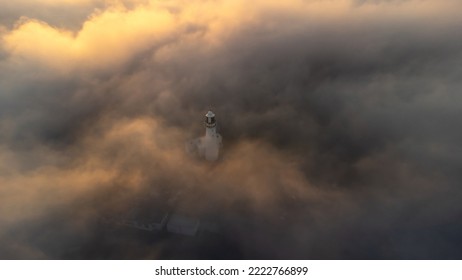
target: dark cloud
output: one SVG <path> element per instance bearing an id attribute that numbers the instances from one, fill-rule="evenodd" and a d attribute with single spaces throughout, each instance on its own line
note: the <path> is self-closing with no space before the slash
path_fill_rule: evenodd
<path id="1" fill-rule="evenodd" d="M 314 1 L 258 4 L 246 14 L 239 14 L 244 4 L 230 8 L 228 2 L 182 4 L 126 4 L 124 8 L 101 11 L 88 19 L 83 29 L 71 35 L 42 23 L 32 22 L 5 28 L 0 66 L 0 136 L 1 258 L 134 258 L 393 259 L 439 259 L 460 258 L 461 200 L 459 166 L 462 158 L 460 125 L 462 41 L 456 34 L 462 23 L 453 13 L 454 1 L 382 1 L 379 8 L 341 0 L 332 2 Z M 138 203 L 140 197 L 152 197 L 166 208 L 199 217 L 220 226 L 220 234 L 205 235 L 192 239 L 163 233 L 151 234 L 114 228 L 101 222 L 103 218 L 121 215 Z M 211 165 L 189 157 L 183 151 L 185 141 L 201 134 L 204 113 L 211 108 L 216 113 L 224 143 L 223 156 L 219 163 Z M 107 13 L 128 25 L 137 17 L 141 23 L 125 33 L 121 23 L 120 39 L 112 41 L 109 35 Z M 39 43 L 34 50 L 21 45 L 29 29 L 49 37 L 50 45 Z M 145 30 L 142 19 L 154 17 L 166 23 Z M 242 19 L 238 24 L 231 15 L 234 8 Z M 206 17 L 194 17 L 194 4 Z M 52 17 L 38 18 L 52 25 Z M 100 40 L 98 34 L 102 30 L 106 39 Z M 54 50 L 53 56 L 41 50 Z"/>

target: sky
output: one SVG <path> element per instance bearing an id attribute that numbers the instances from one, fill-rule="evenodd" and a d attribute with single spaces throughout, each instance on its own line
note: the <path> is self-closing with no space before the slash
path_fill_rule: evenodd
<path id="1" fill-rule="evenodd" d="M 241 0 L 24 0 L 12 1 L 0 0 L 0 205 L 0 259 L 57 259 L 76 258 L 140 259 L 149 258 L 228 258 L 226 251 L 208 244 L 184 247 L 188 254 L 179 256 L 176 236 L 149 243 L 134 237 L 111 238 L 113 250 L 97 244 L 112 237 L 94 227 L 102 217 L 126 211 L 136 197 L 156 197 L 177 210 L 202 217 L 217 216 L 224 227 L 223 237 L 235 251 L 234 259 L 462 259 L 461 165 L 462 75 L 462 24 L 460 0 L 258 0 L 250 2 Z M 221 161 L 213 165 L 187 156 L 183 143 L 204 133 L 203 121 L 207 110 L 214 110 L 224 143 Z"/>

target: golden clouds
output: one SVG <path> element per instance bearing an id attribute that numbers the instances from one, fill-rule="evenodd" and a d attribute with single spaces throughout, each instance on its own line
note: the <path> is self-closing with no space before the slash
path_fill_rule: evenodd
<path id="1" fill-rule="evenodd" d="M 12 55 L 16 62 L 30 62 L 62 72 L 70 71 L 77 68 L 90 69 L 110 68 L 125 62 L 136 54 L 144 50 L 153 48 L 159 51 L 168 45 L 177 44 L 182 44 L 191 38 L 190 26 L 199 26 L 205 31 L 194 37 L 203 47 L 220 46 L 222 41 L 235 32 L 237 28 L 244 28 L 248 24 L 257 24 L 261 21 L 260 17 L 265 14 L 288 13 L 302 17 L 308 10 L 315 15 L 321 8 L 326 11 L 324 2 L 314 2 L 307 5 L 300 1 L 288 1 L 287 3 L 279 1 L 263 1 L 249 5 L 244 1 L 132 1 L 134 6 L 130 9 L 126 8 L 123 1 L 113 1 L 108 8 L 101 10 L 96 9 L 86 20 L 78 32 L 74 32 L 54 27 L 43 21 L 24 18 L 19 21 L 14 29 L 4 35 L 3 40 L 6 51 Z M 46 6 L 49 2 L 42 2 Z"/>
<path id="2" fill-rule="evenodd" d="M 72 52 L 74 40 L 72 34 L 64 30 L 59 30 L 54 28 L 43 22 L 35 20 L 23 19 L 23 21 L 16 30 L 6 35 L 4 39 L 6 49 L 17 59 L 21 59 L 34 62 L 41 64 L 59 68 L 60 65 L 69 65 L 72 59 Z"/>
<path id="3" fill-rule="evenodd" d="M 24 19 L 17 28 L 4 37 L 5 48 L 16 58 L 36 62 L 61 71 L 72 69 L 77 67 L 90 68 L 110 67 L 125 61 L 133 54 L 156 42 L 160 44 L 173 29 L 173 16 L 164 10 L 146 10 L 140 9 L 135 11 L 129 11 L 113 10 L 94 15 L 86 22 L 77 34 L 52 27 L 45 23 L 34 20 Z"/>
<path id="4" fill-rule="evenodd" d="M 68 204 L 82 196 L 98 193 L 114 186 L 121 185 L 129 191 L 135 192 L 145 187 L 153 177 L 158 176 L 162 170 L 153 168 L 161 166 L 165 167 L 177 164 L 180 148 L 173 149 L 168 145 L 175 137 L 175 133 L 159 126 L 153 119 L 136 119 L 134 120 L 122 120 L 115 123 L 105 123 L 106 128 L 98 127 L 94 133 L 85 137 L 65 153 L 50 149 L 45 146 L 35 147 L 33 152 L 15 154 L 6 148 L 0 146 L 0 195 L 9 199 L 4 199 L 0 205 L 0 223 L 2 227 L 45 215 L 53 208 Z M 30 157 L 39 162 L 38 166 L 28 167 Z"/>
<path id="5" fill-rule="evenodd" d="M 163 2 L 154 1 L 149 4 L 139 5 L 132 9 L 127 9 L 118 2 L 105 10 L 96 10 L 83 24 L 81 29 L 76 33 L 51 26 L 45 22 L 33 19 L 24 18 L 19 21 L 14 29 L 4 35 L 3 40 L 6 51 L 11 54 L 15 62 L 30 62 L 63 72 L 78 68 L 89 69 L 106 69 L 125 62 L 138 52 L 152 48 L 160 48 L 164 45 L 180 40 L 185 28 L 196 23 L 209 24 L 212 31 L 215 25 L 208 21 L 212 17 L 220 17 L 230 13 L 228 5 L 221 7 L 221 15 L 216 6 L 206 5 L 198 5 L 200 9 L 193 5 L 186 5 L 186 7 L 173 7 Z"/>
<path id="6" fill-rule="evenodd" d="M 77 69 L 109 69 L 127 61 L 139 52 L 150 49 L 163 53 L 160 58 L 171 57 L 172 47 L 191 42 L 201 48 L 220 47 L 222 43 L 238 29 L 245 30 L 248 26 L 261 25 L 264 31 L 269 35 L 299 28 L 313 24 L 330 24 L 342 21 L 361 22 L 379 17 L 404 19 L 414 15 L 429 16 L 433 13 L 434 18 L 441 18 L 431 11 L 449 11 L 453 5 L 451 1 L 436 4 L 432 1 L 415 2 L 410 0 L 400 4 L 367 4 L 356 6 L 347 0 L 327 1 L 255 1 L 251 5 L 244 1 L 106 1 L 107 8 L 103 10 L 96 9 L 86 20 L 78 32 L 73 32 L 51 26 L 45 22 L 33 19 L 23 19 L 10 31 L 3 36 L 4 47 L 12 56 L 15 63 L 23 63 L 32 62 L 36 66 L 48 67 L 64 73 Z M 204 32 L 193 35 L 188 32 L 188 26 L 200 26 Z M 70 4 L 88 4 L 90 0 L 82 2 L 69 0 L 63 2 Z M 126 3 L 131 3 L 132 8 L 126 8 Z M 50 5 L 49 1 L 43 1 L 43 5 Z"/>

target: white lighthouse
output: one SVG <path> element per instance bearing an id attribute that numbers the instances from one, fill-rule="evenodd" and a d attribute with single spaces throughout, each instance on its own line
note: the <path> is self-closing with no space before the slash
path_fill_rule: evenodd
<path id="1" fill-rule="evenodd" d="M 215 115 L 212 111 L 208 111 L 205 117 L 205 122 L 206 132 L 204 137 L 197 138 L 188 142 L 186 145 L 187 152 L 191 154 L 198 153 L 202 157 L 209 161 L 215 161 L 219 158 L 219 154 L 222 143 L 222 138 L 220 134 L 216 132 L 217 124 Z"/>

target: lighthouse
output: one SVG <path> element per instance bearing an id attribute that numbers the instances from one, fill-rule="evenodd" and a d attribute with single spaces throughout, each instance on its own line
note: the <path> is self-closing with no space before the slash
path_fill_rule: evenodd
<path id="1" fill-rule="evenodd" d="M 217 136 L 216 129 L 216 122 L 215 115 L 212 111 L 208 111 L 206 115 L 205 114 L 206 119 L 205 117 L 206 136 L 216 137 Z"/>
<path id="2" fill-rule="evenodd" d="M 209 161 L 216 161 L 219 156 L 219 152 L 222 142 L 221 134 L 220 136 L 216 130 L 217 123 L 216 122 L 215 115 L 212 111 L 208 111 L 206 115 L 205 121 L 206 133 L 204 139 L 203 137 L 204 155 L 205 159 Z"/>
<path id="3" fill-rule="evenodd" d="M 199 156 L 204 158 L 208 161 L 216 161 L 219 157 L 220 150 L 222 146 L 222 139 L 221 135 L 217 131 L 217 124 L 216 120 L 215 115 L 212 111 L 208 111 L 205 116 L 205 120 L 204 124 L 206 129 L 205 136 L 189 141 L 186 145 L 186 149 L 189 154 L 193 154 L 197 153 Z"/>

